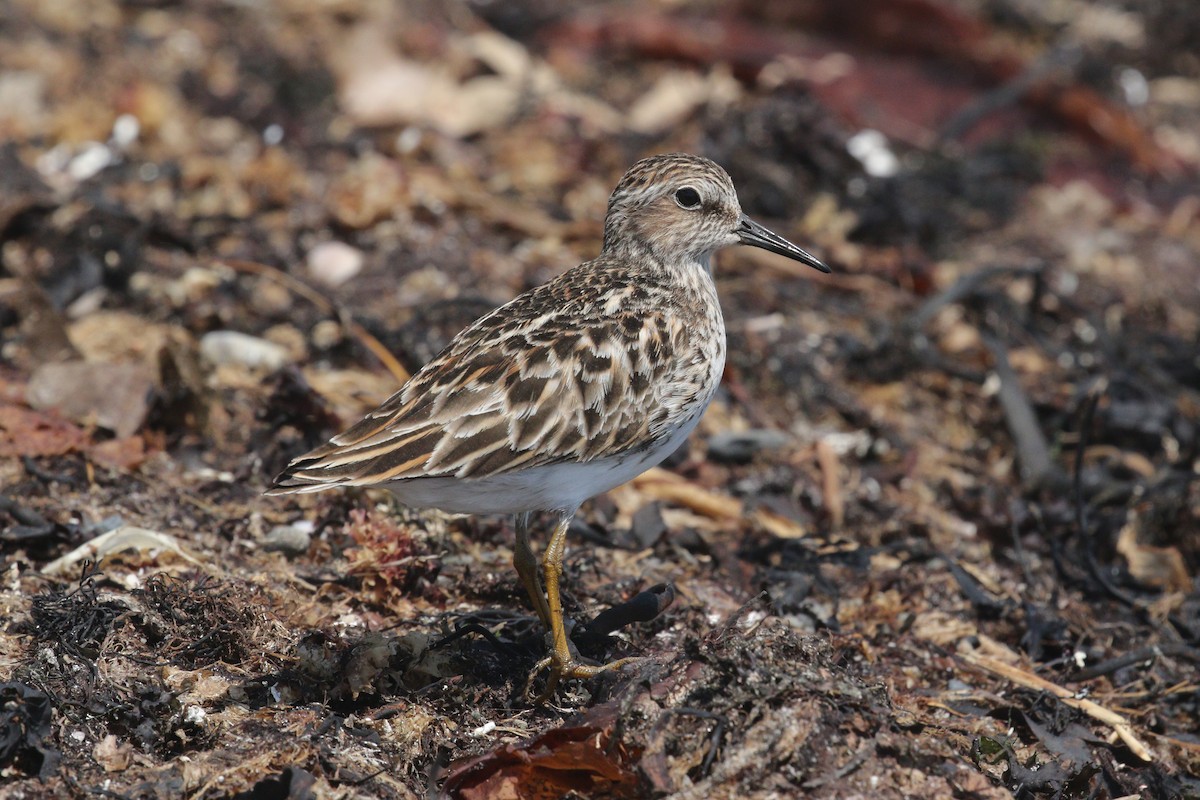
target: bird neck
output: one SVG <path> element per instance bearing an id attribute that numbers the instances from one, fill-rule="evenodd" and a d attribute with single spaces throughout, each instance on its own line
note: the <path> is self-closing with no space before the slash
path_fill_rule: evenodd
<path id="1" fill-rule="evenodd" d="M 703 274 L 712 280 L 711 251 L 696 253 L 670 248 L 664 254 L 663 242 L 653 240 L 629 231 L 623 231 L 618 235 L 611 235 L 607 230 L 602 247 L 603 255 L 648 266 L 652 265 L 663 271 L 688 278 Z"/>
<path id="2" fill-rule="evenodd" d="M 658 263 L 663 270 L 673 275 L 679 282 L 707 289 L 713 286 L 713 278 L 711 262 L 711 253 L 700 254 L 687 254 L 678 256 L 669 260 L 659 259 Z"/>
<path id="3" fill-rule="evenodd" d="M 668 280 L 682 296 L 691 298 L 690 302 L 695 303 L 697 308 L 718 304 L 717 292 L 711 269 L 710 254 L 695 255 L 690 254 L 667 261 L 660 261 L 660 269 L 669 276 Z"/>

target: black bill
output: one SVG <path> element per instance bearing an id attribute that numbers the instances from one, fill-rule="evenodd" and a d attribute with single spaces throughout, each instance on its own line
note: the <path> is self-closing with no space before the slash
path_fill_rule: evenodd
<path id="1" fill-rule="evenodd" d="M 760 248 L 806 264 L 824 273 L 830 273 L 831 269 L 818 259 L 801 248 L 776 234 L 760 224 L 743 215 L 737 233 L 742 244 Z"/>

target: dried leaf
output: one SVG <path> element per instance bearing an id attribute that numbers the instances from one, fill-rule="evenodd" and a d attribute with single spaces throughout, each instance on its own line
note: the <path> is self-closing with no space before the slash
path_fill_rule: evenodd
<path id="1" fill-rule="evenodd" d="M 43 365 L 31 375 L 26 398 L 32 408 L 41 410 L 55 408 L 68 417 L 78 422 L 92 422 L 113 431 L 121 438 L 129 437 L 141 426 L 149 409 L 149 397 L 154 385 L 153 377 L 147 368 L 139 364 L 125 363 L 121 364 L 76 361 Z"/>
<path id="2" fill-rule="evenodd" d="M 129 549 L 142 552 L 156 550 L 166 550 L 194 564 L 201 563 L 183 550 L 175 537 L 155 531 L 128 525 L 121 527 L 98 536 L 65 555 L 48 564 L 42 569 L 42 573 L 48 575 L 64 575 L 76 572 L 78 564 L 85 560 L 98 561 L 107 555 Z"/>
<path id="3" fill-rule="evenodd" d="M 131 470 L 143 463 L 146 457 L 145 440 L 140 436 L 130 436 L 130 437 L 108 440 L 97 444 L 90 449 L 89 455 L 97 464 L 119 470 Z"/>
<path id="4" fill-rule="evenodd" d="M 131 762 L 133 749 L 129 742 L 118 743 L 117 737 L 113 734 L 109 734 L 96 744 L 93 748 L 92 755 L 96 762 L 103 768 L 106 773 L 122 772 L 128 768 Z"/>
<path id="5" fill-rule="evenodd" d="M 1127 561 L 1130 573 L 1138 580 L 1147 585 L 1171 592 L 1187 592 L 1191 587 L 1191 581 L 1183 555 L 1177 547 L 1160 547 L 1142 544 L 1137 539 L 1141 527 L 1139 515 L 1135 511 L 1121 530 L 1115 548 Z"/>
<path id="6" fill-rule="evenodd" d="M 0 408 L 0 457 L 9 458 L 20 456 L 34 457 L 60 455 L 81 450 L 87 445 L 88 437 L 84 430 L 61 418 L 58 414 L 35 411 L 12 404 L 2 404 Z"/>
<path id="7" fill-rule="evenodd" d="M 453 765 L 442 790 L 447 796 L 464 800 L 485 800 L 492 798 L 560 797 L 572 792 L 584 796 L 631 796 L 638 785 L 637 773 L 626 765 L 627 751 L 621 744 L 611 748 L 609 741 L 618 716 L 616 705 L 610 704 L 592 709 L 579 719 L 519 744 L 502 746 L 482 756 Z"/>

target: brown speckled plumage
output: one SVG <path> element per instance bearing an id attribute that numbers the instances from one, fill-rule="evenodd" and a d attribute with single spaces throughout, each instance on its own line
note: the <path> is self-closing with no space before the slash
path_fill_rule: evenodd
<path id="1" fill-rule="evenodd" d="M 619 182 L 609 202 L 602 253 L 476 320 L 383 405 L 327 444 L 294 461 L 268 491 L 272 494 L 307 492 L 343 485 L 387 485 L 403 503 L 471 513 L 520 513 L 514 563 L 536 609 L 555 637 L 552 654 L 538 668 L 551 667 L 545 698 L 563 677 L 586 677 L 606 668 L 581 665 L 571 655 L 563 624 L 558 587 L 567 524 L 582 501 L 628 480 L 668 456 L 695 426 L 717 388 L 725 358 L 725 330 L 710 269 L 710 255 L 721 247 L 741 243 L 764 248 L 828 271 L 817 259 L 744 217 L 728 174 L 709 160 L 683 153 L 639 160 Z M 556 511 L 559 520 L 543 559 L 545 595 L 528 540 L 529 511 Z"/>
<path id="2" fill-rule="evenodd" d="M 299 487 L 327 483 L 369 485 L 407 478 L 446 476 L 468 479 L 571 460 L 588 461 L 642 448 L 670 435 L 676 425 L 709 398 L 724 358 L 724 331 L 714 290 L 706 275 L 677 276 L 663 267 L 647 265 L 632 271 L 619 255 L 606 252 L 486 315 L 459 334 L 446 349 L 379 408 L 343 434 L 293 464 L 278 485 Z"/>

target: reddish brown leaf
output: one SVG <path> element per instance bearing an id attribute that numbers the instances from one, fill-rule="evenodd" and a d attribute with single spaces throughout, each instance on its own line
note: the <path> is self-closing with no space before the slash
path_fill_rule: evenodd
<path id="1" fill-rule="evenodd" d="M 613 728 L 617 720 L 617 708 L 612 704 L 592 709 L 580 718 L 525 742 L 500 747 L 482 756 L 452 765 L 451 773 L 443 787 L 445 795 L 466 800 L 482 800 L 496 798 L 558 798 L 571 791 L 585 796 L 638 797 L 639 776 L 627 765 L 631 755 L 622 744 L 610 745 Z"/>
<path id="2" fill-rule="evenodd" d="M 130 470 L 140 465 L 146 458 L 145 440 L 140 436 L 131 436 L 125 438 L 108 440 L 97 444 L 89 450 L 89 457 L 99 465 L 122 470 Z"/>
<path id="3" fill-rule="evenodd" d="M 83 429 L 63 419 L 53 412 L 40 412 L 12 404 L 2 404 L 0 408 L 0 457 L 29 456 L 33 457 L 59 455 L 83 449 L 87 444 L 89 438 Z"/>

